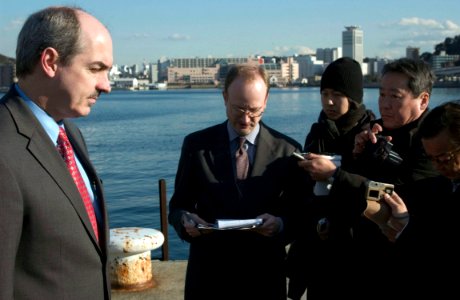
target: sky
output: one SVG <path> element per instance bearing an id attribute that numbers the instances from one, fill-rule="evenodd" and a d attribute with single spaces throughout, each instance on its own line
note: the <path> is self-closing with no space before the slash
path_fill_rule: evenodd
<path id="1" fill-rule="evenodd" d="M 359 26 L 364 34 L 364 56 L 395 59 L 404 56 L 407 47 L 419 47 L 421 52 L 434 52 L 434 46 L 449 38 L 460 34 L 460 0 L 429 1 L 425 0 L 386 0 L 382 1 L 362 0 L 171 0 L 67 0 L 0 0 L 0 54 L 15 58 L 16 39 L 21 27 L 28 15 L 49 5 L 76 5 L 95 16 L 108 27 L 112 35 L 114 51 L 114 65 L 129 65 L 155 62 L 161 59 L 175 58 L 212 57 L 217 58 L 258 56 L 291 56 L 297 54 L 310 54 L 315 52 L 317 48 L 331 48 L 342 47 L 342 33 L 346 26 Z"/>

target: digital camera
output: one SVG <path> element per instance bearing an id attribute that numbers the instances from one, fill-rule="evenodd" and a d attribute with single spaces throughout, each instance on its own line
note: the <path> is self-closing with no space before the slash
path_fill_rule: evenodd
<path id="1" fill-rule="evenodd" d="M 372 201 L 380 201 L 382 197 L 385 193 L 391 195 L 394 189 L 394 185 L 392 184 L 385 183 L 373 181 L 368 181 L 367 184 L 366 194 L 367 200 Z"/>
<path id="2" fill-rule="evenodd" d="M 400 165 L 403 161 L 400 155 L 396 152 L 392 150 L 393 145 L 391 142 L 387 141 L 385 137 L 377 134 L 377 142 L 374 144 L 369 141 L 367 145 L 365 150 L 367 154 L 371 156 L 371 158 L 379 161 L 383 163 L 388 163 L 396 166 Z"/>

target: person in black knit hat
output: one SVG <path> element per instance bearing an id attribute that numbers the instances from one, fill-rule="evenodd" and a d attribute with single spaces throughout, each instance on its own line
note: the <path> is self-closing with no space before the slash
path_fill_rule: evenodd
<path id="1" fill-rule="evenodd" d="M 328 66 L 322 75 L 320 87 L 321 93 L 326 89 L 331 89 L 342 94 L 348 98 L 348 100 L 352 100 L 358 104 L 362 104 L 363 100 L 363 77 L 361 67 L 359 63 L 351 58 L 347 57 L 343 57 L 336 60 L 329 65 Z"/>
<path id="2" fill-rule="evenodd" d="M 333 176 L 338 168 L 345 170 L 351 169 L 355 135 L 369 126 L 371 120 L 375 119 L 374 113 L 366 108 L 363 102 L 363 77 L 360 63 L 350 58 L 344 57 L 336 60 L 329 64 L 322 75 L 320 88 L 322 108 L 317 122 L 312 125 L 305 141 L 304 150 L 306 159 L 297 163 L 315 180 L 322 182 L 328 181 L 330 189 Z M 297 240 L 290 245 L 287 261 L 289 282 L 288 291 L 289 299 L 299 300 L 306 291 L 308 300 L 325 299 L 335 299 L 339 292 L 344 299 L 350 286 L 349 277 L 349 254 L 351 243 L 350 224 L 347 224 L 351 208 L 335 206 L 342 200 L 327 191 L 317 192 L 313 199 L 314 215 L 313 224 L 306 224 L 306 228 L 300 232 Z M 337 155 L 340 164 L 324 158 L 321 154 Z"/>

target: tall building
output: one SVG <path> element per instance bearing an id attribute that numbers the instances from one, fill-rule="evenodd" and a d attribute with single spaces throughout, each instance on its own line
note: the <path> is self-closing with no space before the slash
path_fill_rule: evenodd
<path id="1" fill-rule="evenodd" d="M 420 57 L 420 48 L 414 47 L 410 47 L 410 46 L 406 48 L 406 58 L 415 59 L 419 59 Z"/>
<path id="2" fill-rule="evenodd" d="M 359 26 L 346 26 L 346 31 L 342 31 L 342 40 L 343 56 L 352 58 L 359 62 L 362 66 L 364 56 L 363 41 L 363 31 L 359 29 Z"/>

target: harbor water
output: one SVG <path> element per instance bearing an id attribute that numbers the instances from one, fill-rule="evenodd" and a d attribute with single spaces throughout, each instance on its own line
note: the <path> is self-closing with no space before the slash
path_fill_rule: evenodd
<path id="1" fill-rule="evenodd" d="M 83 132 L 93 161 L 104 183 L 111 228 L 122 227 L 146 227 L 160 230 L 159 186 L 158 180 L 165 179 L 168 202 L 174 190 L 174 179 L 183 139 L 189 133 L 222 122 L 226 119 L 223 98 L 219 89 L 185 89 L 181 90 L 115 91 L 107 95 L 102 95 L 88 117 L 75 120 Z M 308 88 L 272 89 L 263 119 L 266 124 L 292 137 L 302 144 L 311 125 L 317 118 L 321 108 L 319 87 Z M 173 228 L 169 226 L 169 260 L 188 259 L 188 244 L 178 238 Z M 430 107 L 449 100 L 460 99 L 460 88 L 434 88 Z M 379 89 L 364 89 L 364 104 L 378 114 L 377 102 Z M 160 248 L 152 252 L 152 257 L 156 258 L 161 256 Z"/>

